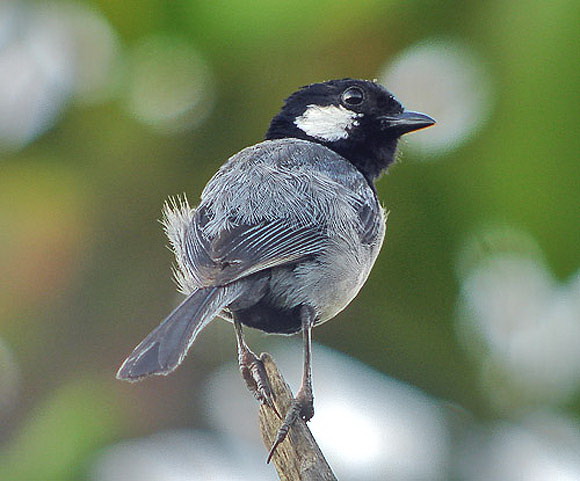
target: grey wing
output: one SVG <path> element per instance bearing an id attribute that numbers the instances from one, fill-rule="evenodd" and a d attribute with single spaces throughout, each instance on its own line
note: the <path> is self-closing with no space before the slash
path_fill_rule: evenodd
<path id="1" fill-rule="evenodd" d="M 365 244 L 369 245 L 377 242 L 381 238 L 381 234 L 384 228 L 385 222 L 383 217 L 382 210 L 378 203 L 373 198 L 373 201 L 359 202 L 356 203 L 356 209 L 358 217 L 361 241 Z"/>
<path id="2" fill-rule="evenodd" d="M 166 230 L 179 232 L 172 241 L 178 262 L 180 285 L 192 288 L 224 285 L 264 269 L 295 262 L 306 257 L 317 255 L 336 238 L 373 243 L 382 231 L 382 215 L 374 194 L 365 179 L 351 164 L 325 147 L 307 142 L 287 139 L 286 141 L 267 141 L 247 149 L 233 156 L 208 183 L 202 195 L 202 203 L 194 212 L 190 209 L 183 215 L 170 215 L 180 228 Z"/>
<path id="3" fill-rule="evenodd" d="M 224 285 L 262 270 L 276 266 L 292 263 L 304 258 L 318 254 L 326 245 L 328 237 L 323 227 L 313 222 L 305 223 L 290 219 L 282 219 L 249 224 L 233 225 L 219 232 L 209 240 L 203 233 L 205 208 L 202 204 L 198 209 L 185 239 L 185 260 L 187 269 L 193 277 L 196 284 L 203 287 Z"/>

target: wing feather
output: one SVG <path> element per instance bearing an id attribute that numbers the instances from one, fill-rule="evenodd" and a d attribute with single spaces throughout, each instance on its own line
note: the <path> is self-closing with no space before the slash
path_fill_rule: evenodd
<path id="1" fill-rule="evenodd" d="M 185 239 L 187 260 L 196 281 L 202 286 L 224 285 L 264 269 L 294 262 L 306 257 L 315 255 L 323 249 L 329 239 L 318 225 L 295 225 L 285 219 L 270 222 L 262 222 L 256 225 L 238 225 L 221 232 L 211 241 L 204 238 L 201 224 L 192 222 L 190 233 Z"/>
<path id="2" fill-rule="evenodd" d="M 382 211 L 369 184 L 355 167 L 337 154 L 320 145 L 294 139 L 267 141 L 244 150 L 232 157 L 209 182 L 203 192 L 201 204 L 194 210 L 185 202 L 178 203 L 179 212 L 169 206 L 165 215 L 165 224 L 177 261 L 176 277 L 182 291 L 187 293 L 194 289 L 227 284 L 264 269 L 296 262 L 304 258 L 317 255 L 334 241 L 359 242 L 371 246 L 381 241 L 384 228 Z"/>

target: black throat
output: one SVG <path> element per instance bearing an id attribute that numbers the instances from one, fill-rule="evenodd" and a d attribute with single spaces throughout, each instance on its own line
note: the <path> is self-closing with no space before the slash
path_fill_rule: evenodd
<path id="1" fill-rule="evenodd" d="M 295 138 L 305 140 L 323 145 L 342 156 L 356 167 L 372 185 L 380 176 L 394 161 L 399 137 L 385 135 L 385 131 L 375 131 L 371 128 L 366 130 L 364 137 L 353 136 L 348 138 L 332 142 L 323 141 L 309 136 L 292 122 L 294 118 L 293 113 L 282 112 L 273 119 L 264 139 L 269 140 L 288 138 Z"/>
<path id="2" fill-rule="evenodd" d="M 343 157 L 353 164 L 365 177 L 368 181 L 372 184 L 382 175 L 395 160 L 398 138 L 394 138 L 387 140 L 381 138 L 381 142 L 376 142 L 372 139 L 368 139 L 359 143 L 350 141 L 341 141 L 323 144 Z"/>

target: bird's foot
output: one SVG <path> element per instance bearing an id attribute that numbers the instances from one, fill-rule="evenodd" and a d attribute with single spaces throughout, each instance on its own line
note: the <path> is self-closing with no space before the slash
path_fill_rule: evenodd
<path id="1" fill-rule="evenodd" d="M 290 429 L 299 417 L 305 422 L 309 421 L 314 416 L 313 396 L 312 392 L 301 388 L 298 392 L 296 396 L 292 401 L 282 424 L 277 433 L 276 438 L 268 454 L 267 463 L 269 463 L 278 446 L 282 443 L 287 436 Z"/>
<path id="2" fill-rule="evenodd" d="M 244 350 L 239 357 L 239 365 L 242 376 L 249 390 L 259 402 L 273 409 L 279 418 L 281 417 L 277 410 L 273 401 L 274 396 L 270 384 L 263 362 L 251 350 Z"/>

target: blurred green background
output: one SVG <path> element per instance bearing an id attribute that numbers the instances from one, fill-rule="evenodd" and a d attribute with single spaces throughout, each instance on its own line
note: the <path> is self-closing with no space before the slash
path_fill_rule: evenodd
<path id="1" fill-rule="evenodd" d="M 386 243 L 365 288 L 346 311 L 314 332 L 316 340 L 463 410 L 480 423 L 517 418 L 517 413 L 539 407 L 564 413 L 571 423 L 580 415 L 579 372 L 566 380 L 567 394 L 550 401 L 512 389 L 509 374 L 486 375 L 486 341 L 459 328 L 465 273 L 485 257 L 508 250 L 541 263 L 555 293 L 570 285 L 571 304 L 580 305 L 579 283 L 572 284 L 580 265 L 580 205 L 578 31 L 580 4 L 571 0 L 462 2 L 458 1 L 225 1 L 98 0 L 75 3 L 5 0 L 0 7 L 0 387 L 0 480 L 33 481 L 88 479 L 97 451 L 120 440 L 180 427 L 206 428 L 199 387 L 213 369 L 236 358 L 232 327 L 221 321 L 213 323 L 195 344 L 185 364 L 171 376 L 131 385 L 116 381 L 113 375 L 126 354 L 179 302 L 171 276 L 172 257 L 157 219 L 167 196 L 186 192 L 192 204 L 218 166 L 235 152 L 262 139 L 268 123 L 286 96 L 302 85 L 331 78 L 358 77 L 383 81 L 408 107 L 435 116 L 438 126 L 412 135 L 402 148 L 401 160 L 378 183 L 379 194 L 390 214 Z M 252 332 L 248 339 L 258 351 L 283 341 Z M 511 393 L 509 402 L 493 400 L 498 385 Z M 446 477 L 464 479 L 450 459 Z M 572 324 L 580 323 L 579 310 L 572 313 Z"/>

